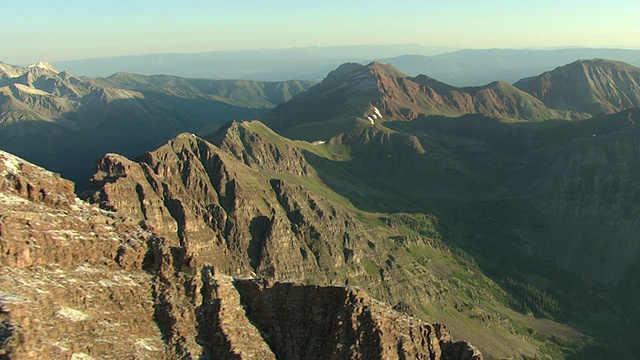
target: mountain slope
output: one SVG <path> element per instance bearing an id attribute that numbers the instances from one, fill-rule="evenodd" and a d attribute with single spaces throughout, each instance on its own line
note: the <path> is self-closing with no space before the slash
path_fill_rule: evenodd
<path id="1" fill-rule="evenodd" d="M 481 270 L 461 252 L 450 249 L 440 240 L 433 217 L 422 214 L 368 213 L 357 209 L 344 197 L 333 191 L 324 181 L 327 167 L 336 162 L 348 161 L 337 152 L 340 147 L 331 143 L 315 144 L 283 138 L 259 122 L 230 123 L 207 138 L 216 144 L 188 134 L 182 134 L 155 151 L 147 153 L 134 162 L 112 154 L 102 159 L 92 182 L 93 201 L 132 218 L 184 247 L 186 259 L 212 261 L 220 271 L 236 276 L 255 275 L 276 280 L 294 279 L 309 284 L 357 285 L 377 299 L 408 313 L 430 321 L 437 320 L 447 324 L 454 336 L 466 338 L 491 357 L 534 356 L 561 352 L 549 336 L 553 333 L 578 341 L 580 337 L 575 331 L 554 323 L 558 328 L 550 331 L 542 322 L 514 312 L 506 307 L 509 296 L 483 275 Z M 379 139 L 402 146 L 411 146 L 403 134 Z M 361 178 L 344 178 L 344 184 L 360 191 L 368 191 L 372 185 L 359 189 Z M 534 329 L 541 336 L 536 339 L 519 329 Z"/>
<path id="2" fill-rule="evenodd" d="M 505 118 L 511 120 L 539 120 L 569 118 L 581 118 L 585 115 L 551 109 L 532 96 L 504 82 L 494 82 L 482 87 L 464 88 L 456 88 L 436 81 L 425 76 L 408 77 L 389 65 L 380 63 L 372 63 L 366 66 L 355 64 L 345 64 L 329 74 L 326 79 L 308 91 L 277 107 L 266 115 L 264 119 L 265 123 L 277 131 L 290 137 L 311 140 L 326 139 L 350 128 L 358 121 L 373 124 L 388 119 L 400 119 L 411 120 L 422 114 L 456 116 L 469 113 L 478 113 Z"/>
<path id="3" fill-rule="evenodd" d="M 639 167 L 636 155 L 638 149 L 637 132 L 638 110 L 631 109 L 620 113 L 576 122 L 554 121 L 535 123 L 508 123 L 478 115 L 450 118 L 439 116 L 420 117 L 412 121 L 385 122 L 386 130 L 367 128 L 355 129 L 328 141 L 327 145 L 350 149 L 349 162 L 318 161 L 313 164 L 322 180 L 335 191 L 350 199 L 357 208 L 373 212 L 402 212 L 434 214 L 438 219 L 439 229 L 445 244 L 459 246 L 472 255 L 482 269 L 516 298 L 514 308 L 541 316 L 564 319 L 596 338 L 598 344 L 586 349 L 582 356 L 593 350 L 592 358 L 620 357 L 633 358 L 637 348 L 634 339 L 640 315 L 632 304 L 639 294 L 628 285 L 635 284 L 640 255 L 637 237 L 639 226 L 636 220 Z"/>
<path id="4" fill-rule="evenodd" d="M 117 74 L 109 80 L 77 77 L 66 72 L 60 72 L 49 64 L 41 63 L 25 68 L 2 64 L 0 83 L 0 147 L 75 180 L 83 189 L 97 158 L 108 152 L 117 152 L 132 156 L 154 148 L 181 132 L 209 131 L 230 120 L 259 117 L 280 101 L 284 101 L 312 84 L 308 82 L 296 82 L 272 83 L 186 79 L 171 77 L 146 77 L 129 74 Z"/>
<path id="5" fill-rule="evenodd" d="M 523 79 L 517 82 L 515 86 L 529 93 L 543 101 L 547 106 L 558 109 L 586 112 L 594 115 L 615 113 L 633 107 L 640 107 L 640 69 L 625 63 L 607 60 L 597 59 L 593 60 L 581 60 L 531 78 Z"/>

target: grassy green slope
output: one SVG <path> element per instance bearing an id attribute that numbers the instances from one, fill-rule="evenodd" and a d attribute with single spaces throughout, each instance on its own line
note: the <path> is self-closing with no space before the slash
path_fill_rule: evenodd
<path id="1" fill-rule="evenodd" d="M 369 253 L 366 257 L 358 258 L 359 271 L 347 266 L 330 269 L 335 279 L 345 279 L 349 284 L 362 287 L 375 297 L 401 310 L 431 321 L 442 322 L 449 327 L 455 338 L 467 339 L 482 350 L 489 358 L 532 357 L 547 355 L 557 358 L 567 357 L 585 345 L 589 339 L 576 330 L 552 319 L 564 319 L 555 309 L 527 310 L 522 302 L 528 296 L 534 298 L 528 306 L 532 309 L 544 291 L 537 287 L 530 289 L 511 282 L 511 288 L 485 275 L 486 271 L 464 249 L 464 243 L 452 245 L 447 224 L 430 214 L 436 209 L 420 190 L 405 182 L 409 179 L 415 179 L 416 172 L 398 172 L 413 155 L 429 157 L 430 151 L 416 146 L 417 137 L 407 136 L 393 130 L 373 131 L 367 126 L 326 143 L 312 143 L 291 140 L 281 137 L 259 122 L 242 122 L 230 126 L 242 128 L 207 137 L 218 145 L 226 141 L 238 142 L 249 138 L 254 145 L 265 140 L 276 146 L 281 157 L 289 157 L 290 147 L 302 151 L 311 170 L 300 176 L 270 166 L 266 168 L 256 165 L 268 178 L 280 178 L 290 183 L 301 185 L 344 208 L 359 220 L 367 229 Z M 445 173 L 462 170 L 462 165 L 453 162 L 441 168 Z M 246 157 L 263 157 L 255 149 L 245 148 Z M 309 273 L 305 281 L 313 283 L 323 278 Z M 540 303 L 556 300 L 550 294 L 543 294 Z M 384 149 L 376 153 L 367 150 L 369 145 Z M 355 138 L 359 141 L 348 145 L 349 137 Z M 438 191 L 443 198 L 452 195 Z M 452 188 L 460 184 L 446 184 Z M 362 154 L 367 154 L 364 162 Z"/>
<path id="2" fill-rule="evenodd" d="M 628 285 L 637 266 L 638 248 L 635 239 L 639 224 L 634 220 L 638 209 L 634 197 L 638 192 L 634 179 L 640 174 L 635 156 L 638 146 L 635 123 L 639 115 L 635 109 L 612 116 L 574 123 L 560 122 L 506 124 L 496 119 L 473 115 L 455 119 L 428 117 L 411 122 L 392 122 L 385 125 L 401 134 L 418 139 L 423 151 L 415 151 L 415 147 L 397 142 L 392 151 L 380 152 L 386 141 L 369 146 L 356 134 L 341 137 L 339 146 L 351 148 L 349 160 L 340 162 L 315 159 L 314 163 L 320 177 L 333 189 L 348 198 L 357 208 L 372 212 L 406 212 L 435 214 L 439 220 L 439 231 L 445 244 L 463 249 L 475 259 L 483 271 L 509 294 L 508 304 L 514 309 L 533 318 L 548 318 L 572 325 L 590 336 L 592 340 L 572 345 L 564 356 L 582 356 L 589 353 L 632 359 L 635 352 L 638 314 L 630 304 L 640 293 Z"/>

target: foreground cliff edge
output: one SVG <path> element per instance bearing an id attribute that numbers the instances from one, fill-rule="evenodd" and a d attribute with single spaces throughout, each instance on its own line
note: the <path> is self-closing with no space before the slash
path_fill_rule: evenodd
<path id="1" fill-rule="evenodd" d="M 127 218 L 80 201 L 73 193 L 73 183 L 5 152 L 0 152 L 0 319 L 0 359 L 65 358 L 75 359 L 104 358 L 275 358 L 284 359 L 307 358 L 369 358 L 482 359 L 482 355 L 467 342 L 453 342 L 444 325 L 432 325 L 392 310 L 389 306 L 372 299 L 361 290 L 340 286 L 320 286 L 229 277 L 216 271 L 216 264 L 205 264 L 182 244 L 162 238 Z"/>

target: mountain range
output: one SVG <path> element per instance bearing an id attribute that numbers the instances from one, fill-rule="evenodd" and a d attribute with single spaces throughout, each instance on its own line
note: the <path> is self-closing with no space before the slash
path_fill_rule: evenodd
<path id="1" fill-rule="evenodd" d="M 41 205 L 29 213 L 43 213 L 42 205 L 68 212 L 102 212 L 78 223 L 82 233 L 66 235 L 76 245 L 72 256 L 39 253 L 58 238 L 48 237 L 31 242 L 3 240 L 3 280 L 26 284 L 46 275 L 37 266 L 64 261 L 61 274 L 81 282 L 77 269 L 84 261 L 115 280 L 114 269 L 127 272 L 148 292 L 118 292 L 95 306 L 48 294 L 48 321 L 92 312 L 113 307 L 114 298 L 128 303 L 133 295 L 153 306 L 153 315 L 136 306 L 150 333 L 140 334 L 148 348 L 163 349 L 168 356 L 230 357 L 233 349 L 263 357 L 294 358 L 302 356 L 348 357 L 366 353 L 381 357 L 471 358 L 478 355 L 469 342 L 489 358 L 635 358 L 640 350 L 637 345 L 640 250 L 637 239 L 638 151 L 638 68 L 617 61 L 580 60 L 511 84 L 501 81 L 473 87 L 456 87 L 423 75 L 409 77 L 387 63 L 343 64 L 305 92 L 304 83 L 266 84 L 237 81 L 222 82 L 120 73 L 105 79 L 78 78 L 47 88 L 37 74 L 19 84 L 24 68 L 3 66 L 3 88 L 53 93 L 59 107 L 79 106 L 71 100 L 88 97 L 77 83 L 84 81 L 105 92 L 186 98 L 223 98 L 227 104 L 270 107 L 258 121 L 236 121 L 183 133 L 132 160 L 120 154 L 104 154 L 82 197 L 102 210 L 74 198 L 67 183 L 43 187 L 20 172 L 31 167 L 5 153 L 5 191 L 0 201 L 18 194 L 11 206 Z M 34 299 L 36 291 L 28 285 L 21 292 L 2 294 L 5 343 L 9 343 L 29 312 L 12 299 Z M 28 211 L 7 210 L 1 218 L 3 239 L 45 233 L 42 220 L 15 217 Z M 97 256 L 83 249 L 96 231 L 116 239 Z M 46 115 L 55 106 L 28 100 L 10 115 L 33 108 Z M 44 118 L 34 121 L 15 115 L 6 124 L 58 122 Z M 435 322 L 446 324 L 453 337 L 470 341 L 449 346 L 450 338 Z M 26 324 L 26 339 L 37 338 L 39 326 Z M 38 64 L 32 72 L 57 72 L 47 64 Z M 89 349 L 71 349 L 99 354 L 105 349 L 93 344 Z M 173 102 L 165 101 L 164 115 L 169 119 Z M 315 330 L 299 327 L 311 319 Z M 373 336 L 366 331 L 373 323 L 378 327 Z M 307 339 L 291 335 L 308 332 Z M 328 299 L 346 299 L 337 305 Z M 55 175 L 29 177 L 55 179 Z"/>
<path id="2" fill-rule="evenodd" d="M 480 86 L 499 80 L 511 83 L 569 63 L 579 59 L 603 58 L 626 62 L 640 67 L 640 50 L 592 48 L 536 49 L 459 49 L 434 48 L 412 45 L 368 45 L 363 46 L 314 47 L 302 48 L 225 51 L 204 53 L 166 54 L 156 54 L 61 61 L 52 62 L 56 67 L 66 69 L 71 73 L 94 77 L 107 76 L 120 71 L 149 75 L 164 74 L 194 78 L 231 79 L 241 79 L 265 81 L 281 81 L 295 79 L 321 81 L 328 72 L 347 62 L 366 63 L 374 61 L 390 63 L 401 71 L 411 76 L 426 74 L 446 83 L 461 87 L 468 86 Z"/>
<path id="3" fill-rule="evenodd" d="M 196 132 L 216 128 L 227 121 L 260 116 L 277 104 L 310 87 L 314 83 L 297 81 L 270 83 L 250 81 L 221 81 L 186 79 L 160 76 L 150 77 L 119 73 L 104 79 L 93 79 L 75 76 L 65 71 L 61 72 L 49 64 L 42 62 L 28 67 L 18 67 L 0 63 L 0 143 L 4 149 L 60 173 L 80 184 L 85 184 L 97 159 L 106 152 L 116 152 L 132 156 L 154 148 L 183 131 Z M 32 141 L 37 138 L 37 147 Z"/>
<path id="4" fill-rule="evenodd" d="M 373 45 L 345 46 L 303 47 L 296 48 L 217 51 L 200 53 L 150 54 L 60 61 L 52 62 L 56 66 L 77 74 L 94 77 L 105 77 L 117 72 L 127 72 L 147 75 L 164 74 L 193 78 L 226 79 L 242 79 L 264 81 L 282 81 L 294 79 L 317 81 L 322 79 L 331 70 L 343 63 L 356 61 L 360 62 L 379 57 L 390 57 L 406 54 L 434 55 L 452 50 L 447 48 L 428 47 L 416 45 Z"/>

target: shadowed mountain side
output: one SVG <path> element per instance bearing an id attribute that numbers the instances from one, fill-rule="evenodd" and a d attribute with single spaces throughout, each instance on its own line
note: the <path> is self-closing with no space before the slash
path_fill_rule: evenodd
<path id="1" fill-rule="evenodd" d="M 270 108 L 311 86 L 311 82 L 290 81 L 286 82 L 226 81 L 187 79 L 165 76 L 148 76 L 120 73 L 106 79 L 90 79 L 59 71 L 45 62 L 24 68 L 3 64 L 0 68 L 0 147 L 75 180 L 80 190 L 84 189 L 96 160 L 106 152 L 117 152 L 129 156 L 134 156 L 157 147 L 180 132 L 211 132 L 221 124 L 234 119 L 250 119 L 260 117 Z"/>
<path id="2" fill-rule="evenodd" d="M 608 343 L 605 347 L 627 349 L 618 355 L 627 359 L 636 349 L 632 334 L 637 330 L 637 312 L 630 302 L 640 294 L 628 288 L 631 273 L 637 272 L 640 248 L 636 235 L 640 225 L 635 216 L 640 210 L 635 199 L 640 190 L 635 179 L 640 178 L 640 166 L 635 155 L 640 149 L 636 124 L 640 116 L 637 108 L 615 114 L 577 122 L 557 121 L 506 124 L 497 119 L 474 115 L 452 118 L 434 116 L 420 117 L 411 122 L 386 122 L 387 131 L 364 126 L 330 140 L 323 146 L 347 153 L 340 161 L 314 155 L 308 158 L 322 180 L 335 191 L 348 198 L 357 208 L 374 212 L 413 212 L 434 214 L 438 218 L 439 230 L 447 244 L 459 246 L 472 254 L 483 270 L 510 291 L 522 291 L 524 284 L 533 284 L 560 301 L 561 310 L 570 322 Z M 525 300 L 517 306 L 526 311 L 551 314 L 558 310 L 536 308 Z M 601 317 L 585 316 L 599 312 Z"/>
<path id="3" fill-rule="evenodd" d="M 261 116 L 267 110 L 233 106 L 225 103 L 203 99 L 191 99 L 171 97 L 167 95 L 148 93 L 144 98 L 89 102 L 74 112 L 63 114 L 63 118 L 45 122 L 24 121 L 0 124 L 0 147 L 61 174 L 75 181 L 79 190 L 84 189 L 92 173 L 96 160 L 107 152 L 117 152 L 127 156 L 134 156 L 155 148 L 179 133 L 184 131 L 195 132 L 210 130 L 231 119 L 255 118 Z M 37 144 L 33 140 L 38 139 Z"/>
<path id="4" fill-rule="evenodd" d="M 563 254 L 555 260 L 585 277 L 590 282 L 609 282 L 623 274 L 638 255 L 635 238 L 624 227 L 635 228 L 633 197 L 640 190 L 631 179 L 640 176 L 640 167 L 633 155 L 640 145 L 636 138 L 635 120 L 640 117 L 637 108 L 609 116 L 575 122 L 557 121 L 538 123 L 505 124 L 496 119 L 471 114 L 460 118 L 421 117 L 411 122 L 386 122 L 386 127 L 396 130 L 379 130 L 364 126 L 330 140 L 326 145 L 349 149 L 347 161 L 336 161 L 314 156 L 310 160 L 320 177 L 335 190 L 346 196 L 359 208 L 375 212 L 434 212 L 442 221 L 452 218 L 445 213 L 465 203 L 476 204 L 518 199 L 545 219 L 544 233 L 534 231 L 535 226 L 524 232 L 513 230 L 526 243 L 535 240 L 534 252 L 547 256 Z M 603 236 L 610 239 L 607 248 L 615 253 L 603 256 Z M 587 243 L 600 243 L 598 251 L 586 251 Z M 617 232 L 621 243 L 615 245 L 610 241 Z M 352 185 L 345 179 L 356 179 Z M 573 259 L 567 254 L 576 254 Z"/>

